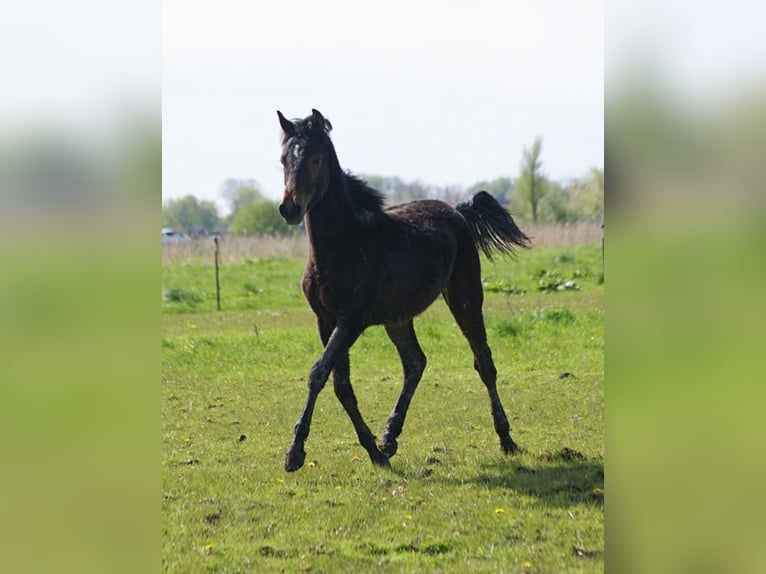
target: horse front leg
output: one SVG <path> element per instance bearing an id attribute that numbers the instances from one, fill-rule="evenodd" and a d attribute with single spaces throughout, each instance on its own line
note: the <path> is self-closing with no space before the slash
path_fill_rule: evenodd
<path id="1" fill-rule="evenodd" d="M 333 380 L 335 393 L 352 422 L 358 437 L 360 444 L 364 447 L 374 464 L 382 466 L 389 466 L 388 458 L 378 450 L 375 437 L 364 420 L 359 410 L 357 401 L 350 380 L 350 364 L 348 350 L 338 358 L 333 371 Z M 327 346 L 336 324 L 329 320 L 320 319 L 318 321 L 318 331 L 323 344 Z"/>
<path id="2" fill-rule="evenodd" d="M 361 329 L 340 321 L 328 337 L 324 333 L 320 322 L 320 334 L 325 344 L 324 351 L 311 368 L 308 379 L 308 396 L 304 407 L 296 423 L 294 438 L 287 453 L 285 463 L 285 470 L 289 472 L 296 471 L 304 465 L 306 453 L 304 449 L 305 443 L 310 431 L 310 426 L 316 401 L 330 374 L 340 360 L 344 357 L 347 365 L 347 358 L 348 350 L 361 333 Z"/>
<path id="3" fill-rule="evenodd" d="M 378 449 L 375 437 L 363 419 L 358 407 L 357 401 L 350 380 L 350 365 L 348 353 L 345 353 L 338 361 L 333 373 L 334 391 L 353 424 L 360 443 L 366 450 L 373 464 L 381 466 L 390 466 L 388 457 Z"/>

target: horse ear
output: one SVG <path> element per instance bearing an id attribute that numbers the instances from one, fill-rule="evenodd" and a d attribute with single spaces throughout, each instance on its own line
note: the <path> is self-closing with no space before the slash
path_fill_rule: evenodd
<path id="1" fill-rule="evenodd" d="M 282 129 L 284 133 L 287 137 L 291 137 L 295 132 L 295 124 L 290 121 L 284 117 L 282 113 L 278 110 L 277 112 L 280 124 Z"/>
<path id="2" fill-rule="evenodd" d="M 312 114 L 311 119 L 313 124 L 319 128 L 324 130 L 328 133 L 332 128 L 332 127 L 329 121 L 325 119 L 319 111 L 315 109 L 312 109 Z"/>

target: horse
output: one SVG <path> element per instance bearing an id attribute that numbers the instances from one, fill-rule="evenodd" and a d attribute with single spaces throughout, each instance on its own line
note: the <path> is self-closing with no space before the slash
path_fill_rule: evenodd
<path id="1" fill-rule="evenodd" d="M 374 465 L 390 467 L 389 459 L 395 455 L 406 414 L 426 365 L 426 357 L 417 340 L 412 319 L 427 309 L 441 293 L 473 353 L 474 366 L 489 395 L 495 430 L 506 455 L 519 450 L 510 435 L 510 426 L 496 388 L 497 373 L 487 341 L 482 309 L 483 301 L 479 249 L 491 260 L 493 254 L 514 254 L 516 247 L 529 247 L 530 240 L 518 227 L 511 216 L 488 192 L 480 191 L 470 200 L 452 207 L 438 200 L 420 200 L 384 209 L 384 196 L 351 173 L 342 169 L 330 137 L 332 124 L 315 108 L 307 118 L 290 120 L 277 111 L 282 133 L 281 151 L 285 188 L 278 212 L 288 225 L 304 224 L 309 244 L 307 261 L 302 280 L 302 290 L 316 317 L 319 336 L 324 349 L 309 371 L 307 400 L 294 428 L 294 437 L 285 459 L 285 471 L 292 472 L 304 466 L 305 446 L 317 397 L 332 371 L 334 392 L 352 422 L 359 440 Z M 349 349 L 367 327 L 382 324 L 399 355 L 404 373 L 403 388 L 387 420 L 380 448 L 360 412 L 350 379 Z"/>

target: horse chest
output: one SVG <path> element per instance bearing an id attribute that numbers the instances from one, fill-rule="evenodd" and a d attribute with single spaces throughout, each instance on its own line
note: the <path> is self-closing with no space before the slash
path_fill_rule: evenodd
<path id="1" fill-rule="evenodd" d="M 327 311 L 336 317 L 352 313 L 354 309 L 365 305 L 373 294 L 369 286 L 370 269 L 366 268 L 367 264 L 365 259 L 350 261 L 337 260 L 323 265 L 312 265 L 307 268 L 303 280 L 303 292 L 313 308 Z"/>

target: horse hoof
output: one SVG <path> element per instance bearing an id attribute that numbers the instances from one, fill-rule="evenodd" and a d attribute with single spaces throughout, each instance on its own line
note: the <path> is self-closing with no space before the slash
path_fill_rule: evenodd
<path id="1" fill-rule="evenodd" d="M 501 447 L 505 454 L 508 455 L 518 452 L 519 448 L 514 442 L 513 440 L 509 438 L 508 441 L 502 441 Z"/>
<path id="2" fill-rule="evenodd" d="M 396 441 L 392 441 L 390 442 L 385 442 L 381 446 L 380 450 L 382 454 L 389 458 L 393 457 L 396 453 L 398 449 L 398 445 Z"/>
<path id="3" fill-rule="evenodd" d="M 383 457 L 383 458 L 377 461 L 374 461 L 374 464 L 383 468 L 390 469 L 391 467 L 389 459 L 387 457 Z"/>
<path id="4" fill-rule="evenodd" d="M 390 468 L 390 464 L 389 459 L 385 454 L 379 452 L 376 454 L 371 454 L 371 459 L 374 465 L 386 468 Z"/>
<path id="5" fill-rule="evenodd" d="M 301 468 L 304 464 L 306 453 L 302 451 L 297 452 L 289 451 L 286 457 L 285 464 L 285 470 L 288 472 L 294 472 Z"/>

